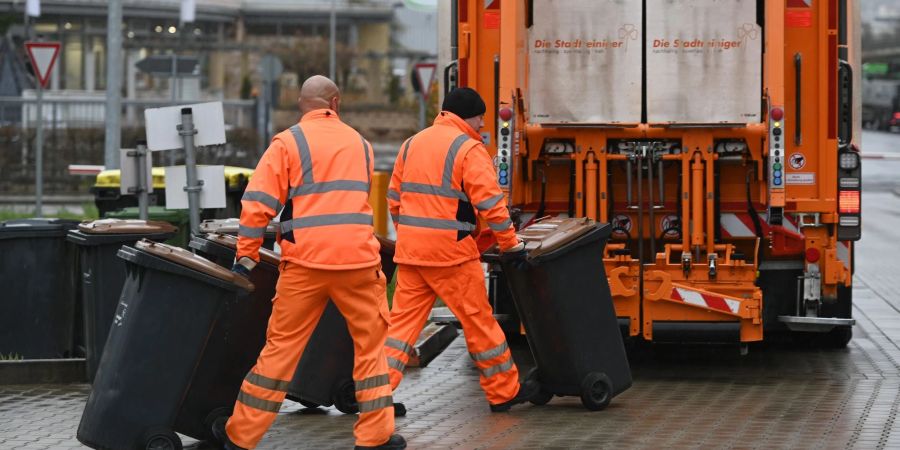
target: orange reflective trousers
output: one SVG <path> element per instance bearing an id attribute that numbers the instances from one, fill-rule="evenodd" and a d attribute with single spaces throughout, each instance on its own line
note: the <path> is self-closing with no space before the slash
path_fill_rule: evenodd
<path id="1" fill-rule="evenodd" d="M 237 446 L 254 449 L 275 419 L 299 360 L 330 298 L 345 318 L 354 343 L 354 366 L 353 375 L 360 412 L 354 431 L 357 446 L 376 446 L 388 441 L 394 430 L 394 412 L 384 347 L 388 327 L 389 311 L 386 302 L 384 276 L 378 266 L 349 270 L 328 270 L 314 269 L 283 261 L 267 333 L 267 342 L 256 363 L 243 382 L 233 414 L 226 426 L 227 435 Z"/>
<path id="2" fill-rule="evenodd" d="M 409 360 L 413 347 L 427 320 L 437 297 L 444 301 L 461 323 L 469 352 L 480 372 L 480 383 L 490 404 L 499 404 L 510 400 L 518 393 L 519 385 L 518 369 L 514 363 L 503 332 L 493 315 L 491 306 L 488 302 L 483 269 L 479 260 L 471 260 L 454 266 L 442 267 L 398 265 L 397 284 L 391 312 L 391 324 L 386 344 L 391 387 L 396 389 L 403 377 L 403 371 Z"/>

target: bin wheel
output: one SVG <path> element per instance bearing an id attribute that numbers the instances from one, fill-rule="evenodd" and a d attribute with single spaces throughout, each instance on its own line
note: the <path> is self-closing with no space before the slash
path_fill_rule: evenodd
<path id="1" fill-rule="evenodd" d="M 592 411 L 597 411 L 605 409 L 610 402 L 612 395 L 612 383 L 605 373 L 591 372 L 586 376 L 582 382 L 582 393 L 581 397 L 582 403 L 586 408 Z"/>
<path id="2" fill-rule="evenodd" d="M 218 419 L 223 418 L 226 420 L 232 415 L 233 408 L 225 407 L 214 408 L 203 420 L 204 432 L 207 440 L 214 438 L 212 434 L 212 426 Z"/>
<path id="3" fill-rule="evenodd" d="M 313 409 L 319 408 L 321 405 L 318 404 L 310 401 L 304 400 L 299 400 L 299 403 L 306 408 Z"/>
<path id="4" fill-rule="evenodd" d="M 355 385 L 351 379 L 340 383 L 338 388 L 332 393 L 332 400 L 335 407 L 341 412 L 345 414 L 356 414 L 358 411 L 358 405 L 355 394 Z"/>
<path id="5" fill-rule="evenodd" d="M 142 448 L 146 450 L 182 450 L 182 442 L 174 432 L 170 431 L 156 430 L 158 431 L 152 431 L 146 434 L 147 437 L 143 440 Z"/>
<path id="6" fill-rule="evenodd" d="M 541 388 L 539 394 L 533 398 L 528 401 L 534 405 L 540 406 L 545 405 L 553 398 L 553 394 Z M 529 380 L 534 381 L 540 383 L 539 378 L 539 370 L 535 367 L 529 370 L 525 375 L 524 380 Z"/>

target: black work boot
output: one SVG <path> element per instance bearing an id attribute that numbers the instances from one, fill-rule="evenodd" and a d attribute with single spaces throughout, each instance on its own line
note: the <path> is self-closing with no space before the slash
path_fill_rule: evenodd
<path id="1" fill-rule="evenodd" d="M 248 450 L 234 444 L 227 435 L 225 427 L 228 419 L 227 417 L 220 417 L 214 421 L 211 427 L 213 436 L 216 444 L 218 444 L 222 449 L 229 450 Z"/>
<path id="2" fill-rule="evenodd" d="M 398 450 L 405 449 L 407 445 L 406 440 L 402 436 L 398 434 L 393 434 L 387 442 L 377 446 L 363 446 L 357 445 L 353 448 L 356 450 L 373 450 L 377 449 L 390 450 Z"/>
<path id="3" fill-rule="evenodd" d="M 490 407 L 491 412 L 504 412 L 509 411 L 512 406 L 518 404 L 527 402 L 539 395 L 540 391 L 540 384 L 535 380 L 526 380 L 520 384 L 520 387 L 518 392 L 514 398 L 506 402 L 498 404 L 491 404 Z"/>
<path id="4" fill-rule="evenodd" d="M 404 404 L 400 402 L 395 402 L 394 404 L 393 402 L 394 412 L 394 416 L 397 417 L 405 417 L 407 413 L 407 412 L 406 408 Z"/>

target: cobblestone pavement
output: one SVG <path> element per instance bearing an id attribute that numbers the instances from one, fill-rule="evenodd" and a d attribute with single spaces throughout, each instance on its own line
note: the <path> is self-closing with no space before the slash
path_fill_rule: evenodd
<path id="1" fill-rule="evenodd" d="M 635 346 L 628 352 L 635 378 L 633 387 L 613 400 L 607 409 L 598 413 L 585 410 L 576 397 L 554 398 L 547 406 L 517 406 L 510 413 L 490 414 L 461 337 L 425 369 L 411 369 L 394 398 L 407 404 L 409 415 L 397 420 L 398 431 L 407 437 L 410 448 L 512 448 L 723 448 L 740 449 L 761 448 L 900 448 L 900 285 L 896 257 L 900 252 L 900 198 L 889 190 L 864 194 L 864 239 L 856 246 L 856 275 L 854 289 L 854 315 L 858 321 L 850 346 L 839 351 L 770 344 L 751 346 L 749 355 L 741 357 L 736 347 Z M 89 385 L 39 385 L 35 386 L 0 386 L 0 449 L 55 449 L 82 448 L 74 438 Z M 313 411 L 287 400 L 276 423 L 260 445 L 261 449 L 353 448 L 352 427 L 356 417 L 344 415 L 331 408 Z M 511 342 L 523 372 L 531 364 L 524 342 Z M 185 444 L 198 449 L 206 447 L 186 438 Z"/>

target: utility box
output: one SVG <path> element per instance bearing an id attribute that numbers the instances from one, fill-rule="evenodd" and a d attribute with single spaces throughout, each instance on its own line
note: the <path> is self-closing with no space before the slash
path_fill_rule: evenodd
<path id="1" fill-rule="evenodd" d="M 761 121 L 763 31 L 757 23 L 757 0 L 646 0 L 646 65 L 647 114 L 649 123 L 753 123 Z"/>
<path id="2" fill-rule="evenodd" d="M 558 123 L 637 123 L 641 122 L 642 25 L 642 3 L 638 1 L 616 0 L 533 0 L 533 23 L 529 33 L 529 122 L 541 124 Z"/>

